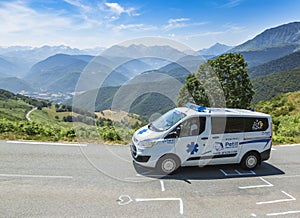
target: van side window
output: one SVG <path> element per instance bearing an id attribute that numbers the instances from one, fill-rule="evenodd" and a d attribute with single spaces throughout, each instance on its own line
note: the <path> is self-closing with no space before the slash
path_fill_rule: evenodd
<path id="1" fill-rule="evenodd" d="M 269 126 L 268 119 L 266 118 L 245 118 L 245 132 L 252 132 L 259 131 L 263 131 L 267 130 Z"/>
<path id="2" fill-rule="evenodd" d="M 194 117 L 186 120 L 180 124 L 180 132 L 179 137 L 193 136 L 200 135 L 203 131 L 204 133 L 206 122 L 206 118 L 204 117 Z"/>
<path id="3" fill-rule="evenodd" d="M 233 133 L 244 132 L 244 118 L 240 117 L 227 117 L 225 131 L 225 133 Z"/>
<path id="4" fill-rule="evenodd" d="M 266 118 L 262 118 L 242 117 L 212 117 L 212 134 L 234 133 L 243 132 L 247 132 L 264 131 L 268 129 L 268 119 Z"/>
<path id="5" fill-rule="evenodd" d="M 212 126 L 211 128 L 212 134 L 223 134 L 225 132 L 226 122 L 226 117 L 212 117 Z"/>

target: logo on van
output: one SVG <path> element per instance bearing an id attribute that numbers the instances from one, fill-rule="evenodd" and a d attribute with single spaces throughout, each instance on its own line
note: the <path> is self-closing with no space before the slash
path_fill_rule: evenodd
<path id="1" fill-rule="evenodd" d="M 215 142 L 215 146 L 214 147 L 216 151 L 221 151 L 225 149 L 234 149 L 238 147 L 239 143 L 238 141 L 235 141 L 231 142 L 225 142 L 225 146 L 222 142 Z"/>
<path id="2" fill-rule="evenodd" d="M 187 145 L 187 150 L 186 151 L 192 155 L 198 152 L 198 147 L 199 147 L 197 143 L 196 144 L 193 142 L 191 142 L 191 143 Z"/>
<path id="3" fill-rule="evenodd" d="M 216 151 L 220 151 L 224 149 L 224 146 L 222 142 L 215 142 L 215 149 Z"/>
<path id="4" fill-rule="evenodd" d="M 255 130 L 253 131 L 257 130 L 261 130 L 262 129 L 264 125 L 262 121 L 257 120 L 255 121 L 254 122 L 252 126 L 252 130 Z"/>

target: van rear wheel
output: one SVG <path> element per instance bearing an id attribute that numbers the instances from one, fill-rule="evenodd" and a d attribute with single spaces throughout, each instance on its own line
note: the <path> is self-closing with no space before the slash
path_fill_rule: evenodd
<path id="1" fill-rule="evenodd" d="M 242 168 L 249 170 L 252 170 L 256 168 L 260 162 L 258 153 L 254 152 L 250 152 L 246 154 L 242 159 L 241 163 L 240 163 Z"/>
<path id="2" fill-rule="evenodd" d="M 172 155 L 166 155 L 162 157 L 161 157 L 158 162 L 156 166 L 156 170 L 160 173 L 166 175 L 170 174 L 174 172 L 179 168 L 180 162 L 178 158 L 176 156 Z"/>

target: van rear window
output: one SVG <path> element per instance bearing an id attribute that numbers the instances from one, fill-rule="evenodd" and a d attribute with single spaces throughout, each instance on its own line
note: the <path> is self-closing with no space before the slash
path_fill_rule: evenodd
<path id="1" fill-rule="evenodd" d="M 268 123 L 268 119 L 266 118 L 262 118 L 256 117 L 258 118 L 248 117 L 212 117 L 212 134 L 234 133 L 243 132 L 250 132 L 263 131 L 267 130 L 269 126 Z"/>

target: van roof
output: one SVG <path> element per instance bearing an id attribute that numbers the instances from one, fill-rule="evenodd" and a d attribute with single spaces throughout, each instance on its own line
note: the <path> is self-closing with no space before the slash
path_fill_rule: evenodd
<path id="1" fill-rule="evenodd" d="M 251 116 L 270 117 L 270 115 L 264 113 L 251 111 L 251 110 L 242 109 L 224 108 L 208 108 L 204 107 L 194 104 L 189 103 L 185 106 L 187 107 L 183 107 L 177 108 L 177 109 L 184 113 L 188 116 L 197 115 L 211 115 L 230 116 Z"/>

